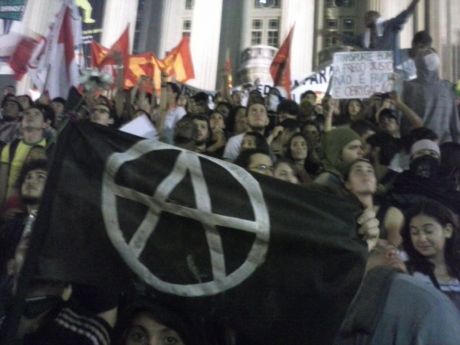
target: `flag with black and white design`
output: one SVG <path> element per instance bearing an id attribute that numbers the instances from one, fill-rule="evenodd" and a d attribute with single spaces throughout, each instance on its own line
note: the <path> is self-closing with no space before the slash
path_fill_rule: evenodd
<path id="1" fill-rule="evenodd" d="M 300 187 L 260 175 L 253 175 L 233 164 L 154 141 L 140 138 L 88 123 L 68 124 L 59 139 L 34 232 L 47 231 L 38 262 L 41 277 L 100 286 L 122 287 L 129 281 L 138 281 L 155 290 L 162 300 L 188 313 L 199 312 L 200 317 L 222 323 L 235 330 L 241 344 L 279 344 L 296 343 L 323 344 L 331 343 L 347 307 L 361 282 L 367 250 L 365 243 L 357 237 L 355 220 L 360 211 L 356 204 L 324 190 Z"/>

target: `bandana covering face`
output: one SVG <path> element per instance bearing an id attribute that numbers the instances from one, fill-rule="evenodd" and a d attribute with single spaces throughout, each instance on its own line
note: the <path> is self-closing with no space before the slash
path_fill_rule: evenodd
<path id="1" fill-rule="evenodd" d="M 376 20 L 375 27 L 377 37 L 382 37 L 384 32 L 384 28 L 383 23 L 386 21 L 381 17 L 380 17 Z M 369 28 L 367 28 L 364 34 L 364 47 L 367 49 L 369 49 L 371 41 L 371 29 Z"/>
<path id="2" fill-rule="evenodd" d="M 434 52 L 425 56 L 424 59 L 426 67 L 429 71 L 433 72 L 438 70 L 440 65 L 440 59 L 438 55 Z"/>
<path id="3" fill-rule="evenodd" d="M 425 155 L 417 158 L 411 161 L 410 165 L 410 169 L 413 174 L 419 177 L 427 179 L 432 179 L 437 177 L 439 169 L 439 160 L 429 155 Z"/>

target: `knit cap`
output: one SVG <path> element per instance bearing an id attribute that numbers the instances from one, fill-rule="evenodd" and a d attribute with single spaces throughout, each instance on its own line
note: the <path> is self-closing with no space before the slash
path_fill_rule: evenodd
<path id="1" fill-rule="evenodd" d="M 351 142 L 355 140 L 361 140 L 361 138 L 356 132 L 349 128 L 345 127 L 334 129 L 326 133 L 323 138 L 322 145 L 323 150 L 325 159 L 324 163 L 326 170 L 332 171 L 334 170 L 338 171 L 342 176 L 346 169 L 346 165 L 342 162 L 341 157 L 342 151 L 345 146 Z"/>

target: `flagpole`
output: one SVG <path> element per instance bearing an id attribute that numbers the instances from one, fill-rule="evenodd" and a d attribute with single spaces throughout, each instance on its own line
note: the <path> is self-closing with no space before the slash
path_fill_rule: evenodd
<path id="1" fill-rule="evenodd" d="M 41 94 L 42 96 L 46 90 L 49 80 L 50 71 L 51 67 L 51 64 L 48 64 L 46 73 L 45 78 L 45 80 Z"/>

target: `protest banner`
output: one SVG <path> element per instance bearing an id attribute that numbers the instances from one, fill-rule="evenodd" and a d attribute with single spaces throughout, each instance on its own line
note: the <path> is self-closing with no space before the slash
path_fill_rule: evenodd
<path id="1" fill-rule="evenodd" d="M 185 314 L 198 316 L 207 332 L 212 332 L 211 325 L 224 325 L 233 330 L 238 344 L 253 345 L 274 345 L 299 344 L 308 338 L 308 344 L 332 344 L 347 309 L 361 282 L 367 255 L 367 245 L 358 235 L 356 219 L 362 211 L 357 203 L 329 191 L 316 188 L 302 188 L 259 174 L 252 174 L 233 164 L 151 140 L 143 139 L 112 129 L 84 122 L 68 124 L 59 137 L 50 172 L 18 288 L 17 301 L 26 290 L 27 277 L 38 276 L 44 279 L 94 286 L 115 291 L 133 283 L 141 284 L 165 304 Z M 14 326 L 12 311 L 4 324 Z M 16 318 L 20 313 L 20 305 L 16 304 Z"/>
<path id="2" fill-rule="evenodd" d="M 329 65 L 324 68 L 320 70 L 316 71 L 304 78 L 300 80 L 295 80 L 291 89 L 292 99 L 299 103 L 300 103 L 300 98 L 303 93 L 309 90 L 314 91 L 318 95 L 322 97 L 326 92 L 332 76 L 332 67 L 333 66 Z"/>
<path id="3" fill-rule="evenodd" d="M 391 51 L 368 51 L 364 52 L 357 52 L 335 53 L 333 60 L 333 65 L 332 96 L 337 99 L 368 98 L 375 93 L 384 93 L 392 91 L 393 87 L 393 55 Z"/>

